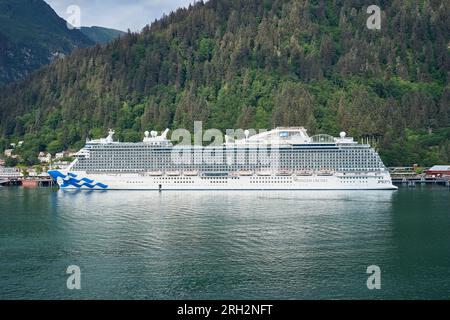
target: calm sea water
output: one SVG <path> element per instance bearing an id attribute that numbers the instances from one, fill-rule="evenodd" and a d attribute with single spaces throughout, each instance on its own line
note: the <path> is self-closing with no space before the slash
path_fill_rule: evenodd
<path id="1" fill-rule="evenodd" d="M 244 192 L 100 192 L 70 192 L 44 188 L 38 189 L 0 188 L 0 299 L 351 299 L 450 299 L 450 191 L 443 187 L 418 187 L 389 191 Z M 81 269 L 81 290 L 68 291 L 66 270 L 69 265 L 78 265 Z M 377 264 L 381 269 L 381 290 L 368 290 L 366 268 Z"/>

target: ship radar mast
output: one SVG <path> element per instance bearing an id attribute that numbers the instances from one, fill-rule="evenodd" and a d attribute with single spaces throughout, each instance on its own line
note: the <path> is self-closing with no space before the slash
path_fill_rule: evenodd
<path id="1" fill-rule="evenodd" d="M 110 143 L 114 142 L 113 137 L 115 133 L 115 131 L 111 129 L 109 129 L 108 135 L 106 139 L 105 138 L 106 142 L 106 143 Z"/>

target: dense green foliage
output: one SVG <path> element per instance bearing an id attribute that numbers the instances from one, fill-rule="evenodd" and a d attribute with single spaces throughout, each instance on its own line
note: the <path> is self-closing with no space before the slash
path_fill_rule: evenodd
<path id="1" fill-rule="evenodd" d="M 0 0 L 0 85 L 14 81 L 23 79 L 31 72 L 63 55 L 70 53 L 74 48 L 85 47 L 95 44 L 89 39 L 78 30 L 69 30 L 65 21 L 56 14 L 49 5 L 42 0 Z"/>
<path id="2" fill-rule="evenodd" d="M 147 27 L 139 34 L 129 34 L 107 45 L 76 51 L 70 56 L 44 68 L 23 82 L 0 91 L 0 133 L 4 144 L 24 138 L 26 150 L 57 150 L 81 147 L 86 138 L 104 136 L 108 127 L 114 128 L 121 140 L 136 141 L 141 139 L 143 130 L 185 127 L 191 129 L 194 120 L 204 120 L 204 127 L 225 128 L 269 128 L 279 125 L 304 125 L 312 133 L 338 134 L 343 129 L 358 139 L 371 139 L 388 165 L 401 165 L 415 163 L 426 165 L 450 161 L 450 94 L 449 7 L 444 1 L 428 0 L 409 0 L 371 1 L 380 5 L 383 11 L 382 30 L 367 30 L 366 0 L 212 0 L 171 14 Z"/>
<path id="3" fill-rule="evenodd" d="M 113 29 L 105 28 L 97 26 L 93 26 L 91 27 L 81 27 L 81 32 L 91 40 L 96 43 L 103 44 L 105 44 L 117 38 L 126 34 L 125 32 Z"/>

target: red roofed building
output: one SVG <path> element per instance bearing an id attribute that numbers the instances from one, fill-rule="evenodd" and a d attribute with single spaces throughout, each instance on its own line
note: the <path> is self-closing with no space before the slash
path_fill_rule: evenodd
<path id="1" fill-rule="evenodd" d="M 434 166 L 428 170 L 426 172 L 427 175 L 434 176 L 450 176 L 450 165 L 438 165 Z"/>

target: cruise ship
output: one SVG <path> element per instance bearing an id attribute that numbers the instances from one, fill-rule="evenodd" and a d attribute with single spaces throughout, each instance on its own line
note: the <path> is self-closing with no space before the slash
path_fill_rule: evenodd
<path id="1" fill-rule="evenodd" d="M 78 152 L 74 161 L 64 170 L 50 170 L 49 173 L 62 189 L 91 190 L 294 190 L 395 190 L 389 173 L 376 151 L 369 144 L 361 144 L 348 137 L 344 131 L 337 137 L 321 134 L 310 137 L 304 127 L 281 127 L 273 130 L 252 134 L 247 129 L 241 138 L 234 138 L 226 135 L 223 143 L 212 146 L 174 144 L 167 137 L 169 130 L 159 133 L 155 131 L 145 132 L 143 141 L 137 143 L 119 142 L 114 140 L 114 131 L 110 130 L 109 135 L 103 139 L 87 141 L 85 147 Z"/>

